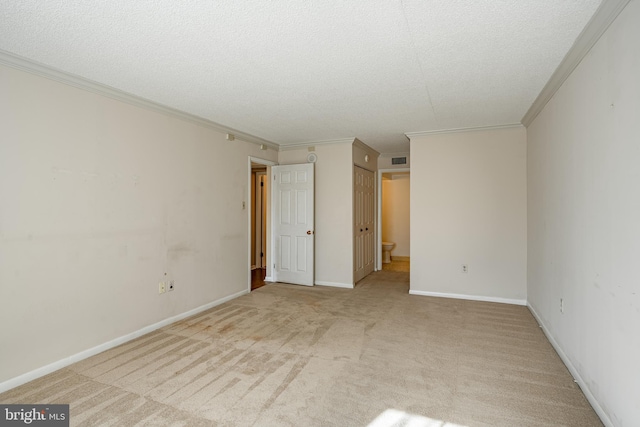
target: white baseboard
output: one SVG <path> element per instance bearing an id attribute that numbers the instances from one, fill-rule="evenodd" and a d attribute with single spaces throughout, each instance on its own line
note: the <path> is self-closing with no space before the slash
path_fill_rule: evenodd
<path id="1" fill-rule="evenodd" d="M 448 298 L 468 300 L 500 303 L 516 305 L 527 306 L 527 300 L 511 299 L 495 297 L 490 297 L 471 295 L 448 293 L 431 292 L 425 291 L 410 290 L 408 294 L 415 295 Z"/>
<path id="2" fill-rule="evenodd" d="M 578 371 L 565 353 L 562 348 L 548 329 L 532 305 L 528 301 L 527 306 L 543 331 L 545 335 L 563 362 L 570 372 L 574 379 L 581 389 L 589 402 L 605 426 L 610 427 L 614 427 L 613 423 L 594 396 L 584 380 L 583 380 Z"/>
<path id="3" fill-rule="evenodd" d="M 351 284 L 334 282 L 318 281 L 314 281 L 315 285 L 333 287 L 344 288 L 353 289 L 355 285 Z"/>
<path id="4" fill-rule="evenodd" d="M 265 282 L 275 282 L 272 276 L 266 276 L 264 279 Z"/>
<path id="5" fill-rule="evenodd" d="M 0 393 L 4 392 L 51 373 L 75 363 L 110 349 L 168 325 L 199 313 L 248 293 L 248 289 L 222 298 L 188 311 L 171 317 L 128 334 L 70 356 L 0 383 Z"/>

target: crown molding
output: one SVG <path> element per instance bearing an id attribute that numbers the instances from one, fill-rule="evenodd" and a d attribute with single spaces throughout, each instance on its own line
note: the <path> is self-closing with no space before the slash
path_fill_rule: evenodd
<path id="1" fill-rule="evenodd" d="M 374 155 L 379 156 L 380 154 L 378 151 L 372 148 L 361 141 L 357 138 L 353 137 L 352 138 L 348 138 L 325 140 L 314 141 L 298 143 L 288 144 L 281 144 L 279 147 L 279 151 L 285 151 L 294 150 L 307 147 L 316 146 L 339 144 L 352 144 L 361 148 L 369 152 Z"/>
<path id="2" fill-rule="evenodd" d="M 523 117 L 521 121 L 524 126 L 528 127 L 560 88 L 564 82 L 596 43 L 629 2 L 631 0 L 603 0 L 603 1 L 576 40 L 573 45 L 529 109 Z"/>
<path id="3" fill-rule="evenodd" d="M 279 151 L 286 151 L 313 146 L 325 145 L 338 144 L 352 144 L 356 140 L 355 136 L 350 138 L 323 140 L 306 142 L 287 144 L 279 144 Z"/>
<path id="4" fill-rule="evenodd" d="M 510 124 L 491 126 L 460 128 L 445 129 L 428 131 L 416 132 L 409 132 L 404 135 L 410 139 L 416 137 L 438 134 L 458 133 L 465 132 L 483 131 L 498 130 L 514 128 L 523 127 L 523 125 L 519 123 Z"/>
<path id="5" fill-rule="evenodd" d="M 263 145 L 278 151 L 279 145 L 273 142 L 217 123 L 146 99 L 94 81 L 87 79 L 5 51 L 0 50 L 0 64 L 74 87 L 139 107 L 151 110 L 209 128 L 224 134 L 233 134 L 236 139 L 259 145 Z"/>

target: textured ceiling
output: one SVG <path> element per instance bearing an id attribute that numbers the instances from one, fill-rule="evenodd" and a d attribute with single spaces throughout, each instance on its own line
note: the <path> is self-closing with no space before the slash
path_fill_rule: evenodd
<path id="1" fill-rule="evenodd" d="M 137 0 L 85 1 L 0 0 L 0 49 L 242 131 L 282 145 L 296 143 L 355 137 L 382 152 L 409 151 L 404 133 L 519 123 L 596 9 L 601 0 L 373 0 L 273 1 Z"/>

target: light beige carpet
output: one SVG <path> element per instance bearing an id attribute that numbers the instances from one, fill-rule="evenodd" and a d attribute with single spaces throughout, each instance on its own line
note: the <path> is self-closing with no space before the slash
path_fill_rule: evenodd
<path id="1" fill-rule="evenodd" d="M 380 271 L 369 276 L 353 290 L 271 284 L 242 297 L 98 355 L 0 395 L 1 403 L 71 403 L 71 425 L 251 426 L 366 426 L 388 409 L 459 425 L 474 426 L 597 426 L 601 423 L 526 307 L 408 295 L 408 272 Z"/>

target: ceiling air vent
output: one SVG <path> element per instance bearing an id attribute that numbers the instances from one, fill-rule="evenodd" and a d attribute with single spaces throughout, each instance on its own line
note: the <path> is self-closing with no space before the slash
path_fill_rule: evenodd
<path id="1" fill-rule="evenodd" d="M 395 165 L 406 164 L 407 162 L 407 158 L 405 157 L 396 157 L 392 158 L 392 164 Z"/>

